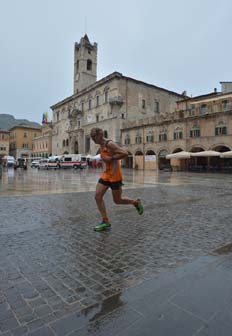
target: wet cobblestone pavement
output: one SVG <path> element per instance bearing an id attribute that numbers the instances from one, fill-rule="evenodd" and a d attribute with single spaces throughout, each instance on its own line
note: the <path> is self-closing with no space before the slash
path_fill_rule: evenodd
<path id="1" fill-rule="evenodd" d="M 232 180 L 230 175 L 199 175 L 179 173 L 163 173 L 159 175 L 125 172 L 125 181 L 124 194 L 135 198 L 140 197 L 143 201 L 145 211 L 143 216 L 138 216 L 134 208 L 129 206 L 117 206 L 113 204 L 110 191 L 106 196 L 106 203 L 109 210 L 112 228 L 109 232 L 95 233 L 92 229 L 99 219 L 94 199 L 94 190 L 99 173 L 88 172 L 48 171 L 39 172 L 29 170 L 25 172 L 4 172 L 0 185 L 0 231 L 1 235 L 0 254 L 0 335 L 79 335 L 74 331 L 81 328 L 86 322 L 91 323 L 91 319 L 99 319 L 110 310 L 121 305 L 120 296 L 123 291 L 156 276 L 164 271 L 176 268 L 203 255 L 209 254 L 215 249 L 232 241 L 231 203 L 232 187 Z"/>

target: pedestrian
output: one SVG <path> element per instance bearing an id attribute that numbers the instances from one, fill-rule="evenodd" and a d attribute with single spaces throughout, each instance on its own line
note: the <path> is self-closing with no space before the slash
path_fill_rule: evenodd
<path id="1" fill-rule="evenodd" d="M 128 197 L 122 197 L 122 178 L 123 178 L 121 169 L 120 164 L 120 160 L 128 156 L 128 154 L 126 150 L 122 148 L 111 140 L 106 139 L 103 135 L 103 130 L 99 128 L 92 128 L 90 135 L 91 135 L 91 138 L 95 143 L 100 145 L 100 155 L 102 160 L 105 165 L 105 169 L 102 174 L 97 184 L 95 198 L 98 209 L 102 217 L 102 222 L 93 228 L 96 231 L 101 231 L 110 227 L 111 225 L 107 213 L 104 200 L 103 199 L 104 195 L 109 188 L 111 188 L 112 192 L 113 199 L 116 204 L 130 204 L 134 205 L 137 210 L 138 214 L 143 215 L 143 207 L 140 199 L 132 199 Z"/>

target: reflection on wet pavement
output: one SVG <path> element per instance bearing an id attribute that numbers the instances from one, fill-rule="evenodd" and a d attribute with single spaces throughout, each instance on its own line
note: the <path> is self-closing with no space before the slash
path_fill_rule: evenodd
<path id="1" fill-rule="evenodd" d="M 9 169 L 4 171 L 2 179 L 0 181 L 0 195 L 27 195 L 49 193 L 77 192 L 94 191 L 99 177 L 101 173 L 101 169 L 71 170 L 73 169 L 61 170 L 47 170 L 27 169 L 29 171 Z M 162 184 L 177 186 L 179 185 L 201 183 L 205 184 L 214 182 L 215 174 L 196 174 L 184 172 L 180 173 L 149 171 L 140 171 L 124 169 L 123 173 L 124 177 L 124 189 L 139 188 L 147 187 Z M 230 175 L 218 174 L 217 177 L 218 180 L 226 180 L 228 184 L 232 184 Z"/>

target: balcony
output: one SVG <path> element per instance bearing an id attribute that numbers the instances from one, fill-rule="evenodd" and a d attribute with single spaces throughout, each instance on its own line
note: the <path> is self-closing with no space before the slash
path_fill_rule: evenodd
<path id="1" fill-rule="evenodd" d="M 109 104 L 112 105 L 117 105 L 121 107 L 123 104 L 124 103 L 123 98 L 122 96 L 116 96 L 109 99 Z"/>

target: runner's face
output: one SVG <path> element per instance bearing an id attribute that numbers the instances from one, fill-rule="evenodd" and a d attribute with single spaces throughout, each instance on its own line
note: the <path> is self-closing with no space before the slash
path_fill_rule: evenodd
<path id="1" fill-rule="evenodd" d="M 91 133 L 91 138 L 94 142 L 98 144 L 99 143 L 100 135 L 101 134 L 97 134 L 94 132 Z"/>

